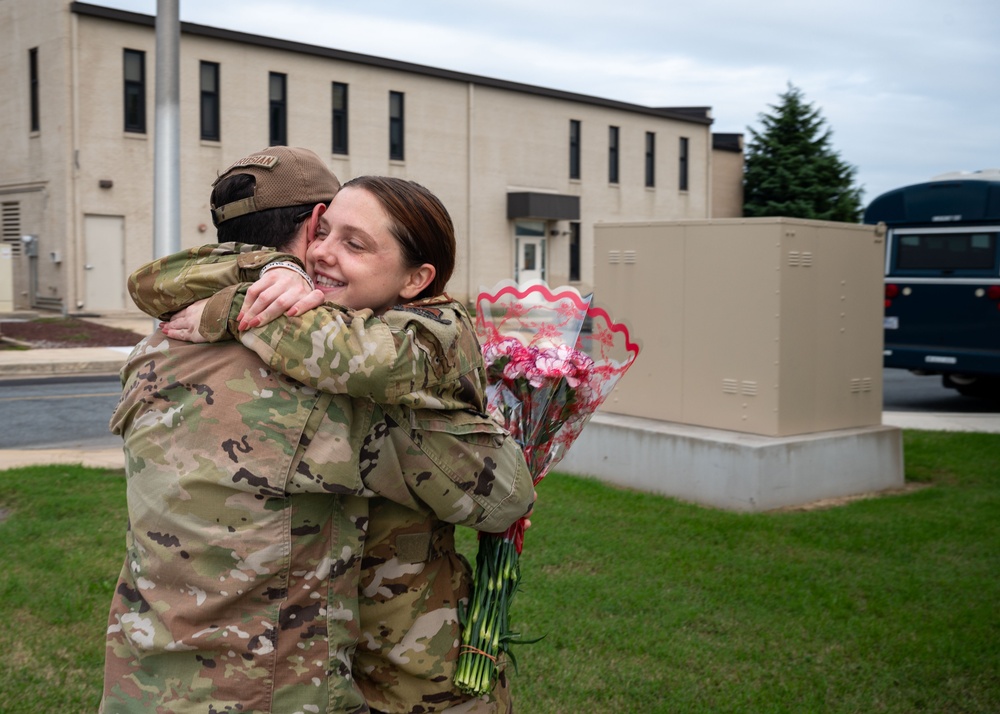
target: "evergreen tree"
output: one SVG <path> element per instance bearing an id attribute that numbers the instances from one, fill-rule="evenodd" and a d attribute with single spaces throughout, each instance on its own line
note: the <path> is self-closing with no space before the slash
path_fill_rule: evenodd
<path id="1" fill-rule="evenodd" d="M 848 222 L 859 222 L 862 212 L 862 188 L 854 186 L 855 168 L 843 161 L 831 147 L 831 130 L 824 128 L 825 121 L 795 86 L 789 84 L 787 91 L 779 96 L 781 104 L 769 106 L 775 111 L 773 115 L 760 114 L 763 132 L 748 128 L 752 138 L 747 148 L 744 178 L 744 215 L 749 217 L 780 216 Z"/>

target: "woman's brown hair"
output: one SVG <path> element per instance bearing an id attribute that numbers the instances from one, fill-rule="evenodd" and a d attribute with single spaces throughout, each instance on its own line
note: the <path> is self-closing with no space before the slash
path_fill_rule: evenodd
<path id="1" fill-rule="evenodd" d="M 437 296 L 444 293 L 445 287 L 453 272 L 455 263 L 456 244 L 453 224 L 448 212 L 440 200 L 426 188 L 412 181 L 393 177 L 375 176 L 359 176 L 343 184 L 342 189 L 352 187 L 364 189 L 376 198 L 389 217 L 392 234 L 401 246 L 406 267 L 417 267 L 425 263 L 433 265 L 435 269 L 435 278 L 415 299 Z"/>

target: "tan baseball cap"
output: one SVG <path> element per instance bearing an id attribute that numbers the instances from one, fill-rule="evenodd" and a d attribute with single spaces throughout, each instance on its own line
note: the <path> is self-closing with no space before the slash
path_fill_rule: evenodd
<path id="1" fill-rule="evenodd" d="M 223 172 L 213 183 L 213 187 L 227 177 L 237 174 L 249 174 L 255 177 L 254 195 L 219 207 L 211 205 L 213 222 L 215 226 L 238 216 L 270 209 L 331 202 L 341 185 L 337 178 L 314 152 L 300 147 L 272 146 L 237 161 Z"/>

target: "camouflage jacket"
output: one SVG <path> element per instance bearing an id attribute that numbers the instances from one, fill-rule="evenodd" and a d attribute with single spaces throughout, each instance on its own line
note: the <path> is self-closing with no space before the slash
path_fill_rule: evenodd
<path id="1" fill-rule="evenodd" d="M 371 385 L 379 364 L 399 365 L 404 361 L 395 345 L 405 345 L 404 355 L 427 356 L 432 364 L 448 364 L 448 371 L 419 364 L 420 370 L 399 371 L 404 387 L 385 387 L 379 396 L 396 403 L 377 404 L 359 396 L 321 395 L 338 414 L 329 420 L 345 432 L 333 438 L 338 458 L 353 455 L 364 479 L 362 490 L 372 486 L 383 498 L 371 498 L 367 537 L 347 538 L 363 549 L 361 564 L 341 558 L 332 572 L 345 576 L 337 612 L 349 613 L 349 582 L 355 578 L 359 619 L 337 621 L 349 653 L 352 633 L 361 639 L 353 661 L 354 682 L 372 708 L 385 712 L 502 712 L 509 706 L 505 685 L 482 701 L 470 701 L 451 687 L 458 645 L 457 603 L 468 595 L 470 576 L 468 564 L 454 551 L 452 522 L 462 523 L 485 530 L 497 530 L 501 520 L 513 521 L 530 506 L 531 487 L 519 453 L 513 459 L 508 436 L 477 413 L 482 397 L 478 342 L 471 356 L 437 358 L 442 344 L 461 345 L 459 337 L 474 336 L 465 311 L 441 301 L 395 317 L 406 327 L 393 326 L 377 345 L 393 344 L 391 357 L 382 357 L 364 378 Z M 130 284 L 138 305 L 160 317 L 236 278 L 249 279 L 267 261 L 244 252 L 236 262 L 224 246 L 201 250 L 193 265 L 186 256 L 180 268 L 193 280 L 180 279 L 167 258 L 155 267 L 138 270 Z M 271 351 L 266 358 L 276 366 L 305 364 L 278 352 L 311 333 L 306 324 L 290 329 L 285 325 L 268 338 L 267 327 L 258 330 L 256 344 Z M 344 332 L 363 338 L 381 328 L 377 318 L 332 310 L 337 328 L 320 333 L 331 337 L 318 345 L 336 344 Z M 327 387 L 352 384 L 321 367 L 336 364 L 332 359 L 314 359 L 301 375 Z M 446 473 L 452 484 L 427 496 L 421 491 L 434 470 Z M 472 492 L 480 501 L 449 512 L 442 502 Z M 452 318 L 466 334 L 428 344 L 427 335 L 448 336 L 447 323 Z M 322 429 L 309 438 L 306 452 L 330 446 Z M 319 484 L 331 489 L 324 468 L 309 468 Z M 340 500 L 356 514 L 364 500 L 347 495 Z M 218 308 L 216 322 L 233 330 L 235 323 Z M 239 304 L 231 290 L 223 299 L 235 315 Z M 368 429 L 357 420 L 365 408 L 372 411 Z M 230 352 L 232 343 L 200 348 Z M 358 554 L 349 544 L 336 543 L 343 553 Z M 178 298 L 170 298 L 170 280 L 176 280 Z M 350 680 L 342 665 L 334 674 Z M 377 485 L 368 482 L 374 474 L 380 475 Z M 330 651 L 335 652 L 335 637 L 330 637 Z M 354 711 L 336 706 L 328 711 Z M 495 517 L 484 517 L 491 507 Z"/>
<path id="2" fill-rule="evenodd" d="M 400 305 L 377 317 L 370 309 L 350 310 L 333 305 L 292 318 L 282 317 L 264 326 L 241 334 L 236 321 L 248 285 L 258 277 L 260 268 L 277 259 L 302 263 L 294 256 L 243 244 L 226 243 L 196 248 L 159 259 L 135 271 L 129 279 L 129 291 L 138 308 L 155 317 L 164 318 L 199 299 L 210 298 L 202 317 L 201 332 L 209 341 L 238 338 L 277 371 L 323 391 L 373 399 L 381 404 L 398 404 L 419 409 L 485 411 L 485 374 L 480 347 L 469 315 L 461 304 L 443 296 Z"/>

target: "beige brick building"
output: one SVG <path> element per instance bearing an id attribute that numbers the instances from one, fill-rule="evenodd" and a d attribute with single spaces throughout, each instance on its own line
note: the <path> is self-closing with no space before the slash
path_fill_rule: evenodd
<path id="1" fill-rule="evenodd" d="M 180 56 L 181 243 L 185 247 L 215 241 L 207 204 L 210 186 L 217 173 L 242 156 L 270 144 L 302 145 L 314 149 L 343 180 L 362 174 L 385 174 L 418 180 L 440 196 L 453 216 L 458 237 L 458 263 L 448 291 L 463 300 L 503 278 L 539 278 L 589 289 L 593 281 L 593 228 L 596 223 L 740 216 L 743 146 L 740 135 L 712 135 L 709 108 L 654 108 L 182 22 Z M 127 273 L 153 257 L 153 199 L 155 39 L 154 17 L 64 0 L 0 0 L 0 127 L 0 198 L 4 218 L 0 270 L 10 270 L 15 309 L 46 308 L 69 314 L 110 314 L 134 310 L 124 291 Z"/>

